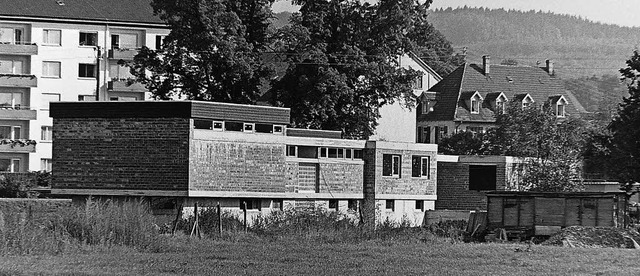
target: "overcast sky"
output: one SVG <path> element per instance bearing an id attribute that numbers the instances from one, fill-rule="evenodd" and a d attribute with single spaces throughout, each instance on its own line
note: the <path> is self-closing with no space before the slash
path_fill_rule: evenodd
<path id="1" fill-rule="evenodd" d="M 640 26 L 640 0 L 433 0 L 432 8 L 460 7 L 465 5 L 473 7 L 501 8 L 522 10 L 526 11 L 531 10 L 540 10 L 563 14 L 578 15 L 593 21 L 612 24 L 617 24 L 623 26 Z M 275 12 L 296 10 L 288 0 L 280 0 L 274 4 L 273 9 Z"/>

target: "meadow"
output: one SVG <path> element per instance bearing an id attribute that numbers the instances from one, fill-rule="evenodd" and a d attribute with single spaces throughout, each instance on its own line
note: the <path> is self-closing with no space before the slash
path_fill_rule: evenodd
<path id="1" fill-rule="evenodd" d="M 172 236 L 153 226 L 152 219 L 142 204 L 133 202 L 121 204 L 92 202 L 86 208 L 79 208 L 48 222 L 35 225 L 19 220 L 13 230 L 0 233 L 3 242 L 0 246 L 0 275 L 284 275 L 382 275 L 386 274 L 397 275 L 640 275 L 640 268 L 636 265 L 640 251 L 627 249 L 568 248 L 517 243 L 466 243 L 462 241 L 461 226 L 455 223 L 445 223 L 426 228 L 413 228 L 389 223 L 382 225 L 375 231 L 358 230 L 357 224 L 339 217 L 332 213 L 315 210 L 311 212 L 291 212 L 268 217 L 245 232 L 231 223 L 234 217 L 226 217 L 229 227 L 221 234 L 205 232 L 202 239 L 189 236 L 189 219 L 181 222 L 179 234 Z M 209 214 L 202 214 L 202 225 L 215 226 Z"/>

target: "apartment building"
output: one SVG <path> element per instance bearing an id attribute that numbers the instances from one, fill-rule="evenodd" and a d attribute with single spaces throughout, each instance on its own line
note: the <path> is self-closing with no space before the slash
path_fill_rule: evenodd
<path id="1" fill-rule="evenodd" d="M 52 120 L 49 116 L 49 103 L 59 101 L 119 101 L 144 100 L 149 96 L 142 85 L 128 83 L 129 71 L 118 64 L 118 60 L 130 60 L 143 45 L 155 50 L 170 31 L 159 18 L 155 17 L 148 0 L 118 0 L 114 1 L 84 0 L 65 1 L 61 0 L 30 0 L 26 1 L 9 1 L 0 8 L 0 171 L 19 172 L 26 171 L 51 170 L 52 159 Z"/>

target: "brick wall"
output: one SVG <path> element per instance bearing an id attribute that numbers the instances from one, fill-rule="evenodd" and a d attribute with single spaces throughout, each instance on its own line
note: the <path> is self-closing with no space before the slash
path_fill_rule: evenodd
<path id="1" fill-rule="evenodd" d="M 285 168 L 284 145 L 276 144 L 214 140 L 193 140 L 191 150 L 191 171 L 190 190 L 203 191 L 228 191 L 285 193 Z"/>
<path id="2" fill-rule="evenodd" d="M 55 171 L 52 178 L 54 188 L 118 189 L 137 190 L 186 190 L 188 181 L 189 127 L 189 119 L 181 118 L 138 118 L 130 119 L 108 118 L 54 118 L 53 172 Z"/>
<path id="3" fill-rule="evenodd" d="M 451 162 L 438 162 L 438 175 L 437 179 L 438 183 L 437 189 L 438 199 L 435 206 L 437 210 L 486 210 L 487 202 L 485 192 L 479 191 L 469 190 L 469 164 L 465 163 Z M 507 173 L 505 167 L 505 163 L 492 164 L 496 166 L 496 190 L 506 190 L 506 184 L 505 177 Z"/>

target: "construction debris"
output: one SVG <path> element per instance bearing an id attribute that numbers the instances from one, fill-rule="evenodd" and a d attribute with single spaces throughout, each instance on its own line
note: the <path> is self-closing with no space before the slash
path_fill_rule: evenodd
<path id="1" fill-rule="evenodd" d="M 609 227 L 597 227 L 575 226 L 565 228 L 559 233 L 550 237 L 548 240 L 542 243 L 544 245 L 550 245 L 583 248 L 625 248 L 640 249 L 639 241 L 640 243 L 640 234 L 637 230 L 632 228 L 624 229 Z"/>

